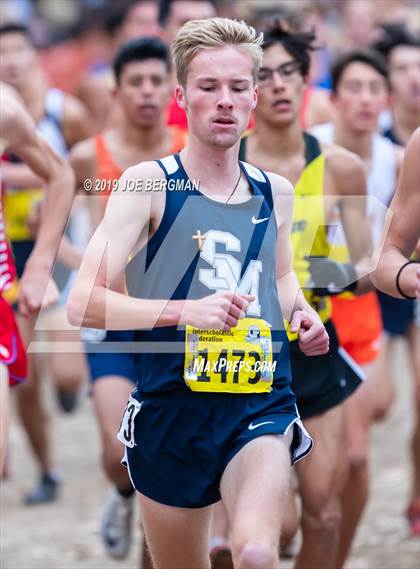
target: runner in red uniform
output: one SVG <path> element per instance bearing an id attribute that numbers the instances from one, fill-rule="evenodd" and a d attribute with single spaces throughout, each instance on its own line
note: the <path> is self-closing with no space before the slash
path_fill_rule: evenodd
<path id="1" fill-rule="evenodd" d="M 23 106 L 14 90 L 0 83 L 0 156 L 6 149 L 20 157 L 39 176 L 45 181 L 48 189 L 43 207 L 43 213 L 36 243 L 26 266 L 20 282 L 19 311 L 26 316 L 44 306 L 56 301 L 58 293 L 55 287 L 47 287 L 56 253 L 66 224 L 72 201 L 73 187 L 73 177 L 70 169 L 63 159 L 57 156 L 43 139 L 37 135 L 33 121 Z M 0 210 L 0 468 L 2 467 L 9 423 L 9 385 L 24 380 L 26 373 L 26 357 L 11 308 L 4 297 L 4 292 L 12 285 L 15 273 L 14 263 L 4 233 L 3 206 Z"/>

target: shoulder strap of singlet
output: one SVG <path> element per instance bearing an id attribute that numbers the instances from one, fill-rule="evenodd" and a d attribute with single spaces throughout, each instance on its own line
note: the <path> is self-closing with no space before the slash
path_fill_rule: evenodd
<path id="1" fill-rule="evenodd" d="M 247 136 L 243 136 L 240 141 L 239 154 L 239 160 L 244 161 L 246 161 L 246 150 L 247 140 Z"/>
<path id="2" fill-rule="evenodd" d="M 175 221 L 185 202 L 189 194 L 194 193 L 194 191 L 165 191 L 165 201 L 164 210 L 161 221 L 153 238 L 162 240 L 166 237 L 172 225 Z M 172 179 L 172 180 L 185 178 L 184 172 L 181 168 L 174 154 L 172 154 L 161 159 L 156 160 L 156 162 L 164 173 L 166 180 Z M 146 268 L 148 267 L 153 258 L 153 251 L 148 249 L 146 261 Z"/>
<path id="3" fill-rule="evenodd" d="M 271 184 L 268 178 L 266 173 L 262 170 L 244 161 L 241 161 L 242 166 L 247 176 L 248 180 L 254 188 L 256 187 L 258 190 L 264 197 L 269 207 L 271 212 L 273 208 L 273 199 L 272 195 Z"/>
<path id="4" fill-rule="evenodd" d="M 161 159 L 156 160 L 157 163 L 163 171 L 167 177 L 172 175 L 176 173 L 178 171 L 180 171 L 179 165 L 173 153 L 170 155 L 165 157 Z"/>
<path id="5" fill-rule="evenodd" d="M 254 193 L 258 195 L 258 191 L 262 195 L 264 199 L 261 205 L 258 218 L 268 217 L 272 218 L 274 205 L 271 184 L 266 173 L 262 170 L 244 161 L 239 161 L 245 173 L 249 184 L 253 187 Z M 269 223 L 254 224 L 249 247 L 242 266 L 241 273 L 242 277 L 249 263 L 255 256 L 255 252 L 259 255 L 268 227 Z"/>
<path id="6" fill-rule="evenodd" d="M 305 131 L 304 133 L 305 153 L 305 161 L 307 166 L 319 156 L 320 156 L 322 152 L 320 144 L 317 138 Z"/>
<path id="7" fill-rule="evenodd" d="M 114 161 L 107 147 L 105 142 L 104 135 L 100 134 L 95 137 L 95 147 L 99 174 L 102 175 L 102 171 L 105 164 L 106 165 L 109 177 L 113 177 L 118 178 L 122 176 L 122 171 L 118 165 Z"/>
<path id="8" fill-rule="evenodd" d="M 403 146 L 402 142 L 398 139 L 392 127 L 384 131 L 383 136 L 388 139 L 393 143 L 398 145 Z"/>
<path id="9" fill-rule="evenodd" d="M 267 176 L 264 171 L 246 162 L 247 135 L 240 139 L 239 159 L 242 163 L 249 176 L 257 183 L 259 189 L 264 196 L 268 203 L 271 211 L 273 207 L 273 201 L 271 188 L 271 184 L 269 181 Z"/>

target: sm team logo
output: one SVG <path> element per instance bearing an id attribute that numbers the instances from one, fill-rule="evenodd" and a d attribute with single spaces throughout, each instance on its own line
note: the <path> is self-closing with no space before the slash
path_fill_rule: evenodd
<path id="1" fill-rule="evenodd" d="M 261 316 L 261 306 L 259 300 L 259 281 L 262 270 L 262 263 L 258 260 L 251 260 L 248 265 L 246 271 L 240 279 L 241 269 L 241 263 L 234 256 L 227 253 L 216 253 L 216 244 L 221 244 L 225 246 L 226 251 L 233 252 L 241 252 L 241 243 L 239 239 L 230 233 L 214 230 L 209 230 L 205 236 L 205 240 L 200 253 L 201 258 L 209 264 L 212 268 L 199 270 L 199 279 L 204 285 L 210 289 L 218 292 L 227 290 L 241 294 L 254 296 L 255 300 L 249 304 L 247 311 L 247 315 L 257 316 Z"/>

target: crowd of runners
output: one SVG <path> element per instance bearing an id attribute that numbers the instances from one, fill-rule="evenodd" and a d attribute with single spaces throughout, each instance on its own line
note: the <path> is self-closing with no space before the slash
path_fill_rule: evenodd
<path id="1" fill-rule="evenodd" d="M 420 26 L 412 25 L 412 2 L 387 2 L 387 14 L 381 13 L 381 2 L 302 3 L 214 2 L 207 0 L 104 2 L 76 38 L 45 51 L 38 48 L 30 22 L 10 18 L 0 23 L 0 131 L 1 165 L 0 238 L 0 460 L 3 477 L 10 475 L 9 421 L 21 422 L 39 474 L 21 507 L 37 507 L 60 499 L 61 482 L 52 447 L 53 426 L 47 412 L 43 384 L 50 377 L 61 412 L 73 413 L 83 396 L 89 398 L 100 432 L 102 467 L 109 482 L 109 494 L 98 524 L 103 545 L 111 558 L 125 559 L 132 544 L 134 509 L 139 507 L 144 544 L 140 567 L 162 569 L 278 568 L 281 556 L 294 556 L 296 569 L 344 568 L 369 498 L 369 435 L 372 424 L 386 419 L 399 387 L 391 373 L 397 340 L 404 339 L 413 380 L 415 424 L 411 440 L 411 492 L 405 513 L 408 534 L 420 538 L 420 360 L 419 356 L 420 240 Z M 70 78 L 52 60 L 78 53 L 78 65 Z M 41 363 L 37 350 L 48 354 Z"/>

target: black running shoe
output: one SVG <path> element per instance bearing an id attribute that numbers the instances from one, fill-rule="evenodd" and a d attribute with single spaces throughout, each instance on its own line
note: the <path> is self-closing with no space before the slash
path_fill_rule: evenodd
<path id="1" fill-rule="evenodd" d="M 78 391 L 70 391 L 61 389 L 57 389 L 56 394 L 60 409 L 66 413 L 71 413 L 77 408 L 78 402 Z"/>
<path id="2" fill-rule="evenodd" d="M 24 501 L 25 505 L 35 505 L 39 504 L 48 503 L 54 501 L 58 498 L 59 483 L 58 479 L 48 474 L 43 475 L 38 486 L 31 492 L 25 496 Z"/>

